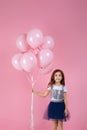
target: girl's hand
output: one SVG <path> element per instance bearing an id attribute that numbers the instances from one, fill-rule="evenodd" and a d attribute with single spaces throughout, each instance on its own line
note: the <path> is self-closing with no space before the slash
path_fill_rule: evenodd
<path id="1" fill-rule="evenodd" d="M 34 92 L 33 88 L 32 91 L 33 92 Z"/>
<path id="2" fill-rule="evenodd" d="M 32 92 L 35 93 L 35 91 L 36 90 L 32 89 Z"/>
<path id="3" fill-rule="evenodd" d="M 33 89 L 32 88 L 32 93 L 36 94 L 37 96 L 39 93 L 39 92 Z"/>
<path id="4" fill-rule="evenodd" d="M 66 117 L 68 114 L 68 109 L 66 109 L 64 111 Z"/>

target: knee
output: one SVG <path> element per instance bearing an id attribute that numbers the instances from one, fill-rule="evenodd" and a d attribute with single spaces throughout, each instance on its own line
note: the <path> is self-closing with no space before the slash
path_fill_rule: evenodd
<path id="1" fill-rule="evenodd" d="M 56 121 L 54 122 L 53 123 L 53 127 L 56 128 L 57 128 L 58 124 L 58 122 Z"/>
<path id="2" fill-rule="evenodd" d="M 55 122 L 54 125 L 57 126 L 58 126 L 58 122 Z"/>
<path id="3" fill-rule="evenodd" d="M 58 121 L 58 127 L 63 128 L 63 121 Z"/>

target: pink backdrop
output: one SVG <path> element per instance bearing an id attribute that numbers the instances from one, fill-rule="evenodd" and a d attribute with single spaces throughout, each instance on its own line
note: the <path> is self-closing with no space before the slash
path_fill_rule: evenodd
<path id="1" fill-rule="evenodd" d="M 31 85 L 27 80 L 24 73 L 17 71 L 13 68 L 11 63 L 11 59 L 14 54 L 19 51 L 16 46 L 15 42 L 17 37 L 21 33 L 26 33 L 33 28 L 39 28 L 47 35 L 51 35 L 55 39 L 55 43 L 54 54 L 55 55 L 54 68 L 59 68 L 63 70 L 65 74 L 66 80 L 66 84 L 68 88 L 68 96 L 69 108 L 71 112 L 71 120 L 64 124 L 65 130 L 69 129 L 70 130 L 81 130 L 79 129 L 87 130 L 87 106 L 86 102 L 87 94 L 87 54 L 87 0 L 61 0 L 63 1 L 57 0 L 4 0 L 0 0 L 0 130 L 30 130 L 30 114 L 31 92 Z M 43 120 L 43 114 L 49 101 L 49 97 L 45 98 L 45 99 L 35 96 L 34 105 L 34 110 L 35 130 L 40 130 L 51 129 L 51 122 L 49 121 Z M 38 74 L 35 88 L 40 91 L 43 91 L 47 86 L 51 74 L 46 75 L 46 76 Z"/>

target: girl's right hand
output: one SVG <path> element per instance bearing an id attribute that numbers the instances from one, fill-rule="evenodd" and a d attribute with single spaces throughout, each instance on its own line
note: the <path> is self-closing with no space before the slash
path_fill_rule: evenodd
<path id="1" fill-rule="evenodd" d="M 36 90 L 32 89 L 32 93 L 37 94 L 38 96 L 38 92 Z"/>
<path id="2" fill-rule="evenodd" d="M 33 88 L 32 90 L 33 94 L 35 92 Z"/>

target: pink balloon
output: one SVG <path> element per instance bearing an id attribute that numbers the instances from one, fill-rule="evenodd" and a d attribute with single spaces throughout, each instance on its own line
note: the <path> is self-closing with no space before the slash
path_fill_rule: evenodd
<path id="1" fill-rule="evenodd" d="M 35 49 L 36 48 L 40 46 L 42 44 L 43 36 L 42 32 L 38 29 L 34 29 L 30 31 L 27 35 L 27 39 L 28 43 L 31 47 Z"/>
<path id="2" fill-rule="evenodd" d="M 12 64 L 14 68 L 18 70 L 22 70 L 21 63 L 20 65 L 20 60 L 22 56 L 22 54 L 20 53 L 16 54 L 12 57 Z"/>
<path id="3" fill-rule="evenodd" d="M 26 39 L 26 34 L 21 34 L 18 38 L 17 37 L 16 44 L 20 51 L 24 52 L 28 50 L 29 48 L 29 46 Z"/>
<path id="4" fill-rule="evenodd" d="M 43 43 L 42 48 L 47 49 L 52 49 L 53 48 L 55 43 L 54 44 L 54 39 L 50 36 L 45 36 L 43 40 Z"/>
<path id="5" fill-rule="evenodd" d="M 30 72 L 33 70 L 35 69 L 33 68 L 35 68 L 37 64 L 37 60 L 35 55 L 31 52 L 28 52 L 24 54 L 23 55 L 21 58 L 20 62 L 22 67 L 25 71 Z"/>
<path id="6" fill-rule="evenodd" d="M 47 66 L 52 62 L 53 58 L 53 52 L 51 50 L 47 49 L 42 49 L 39 54 L 39 61 L 40 67 L 46 67 Z"/>
<path id="7" fill-rule="evenodd" d="M 53 63 L 52 63 L 46 67 L 41 67 L 39 70 L 40 73 L 45 74 L 50 73 L 53 69 Z"/>

